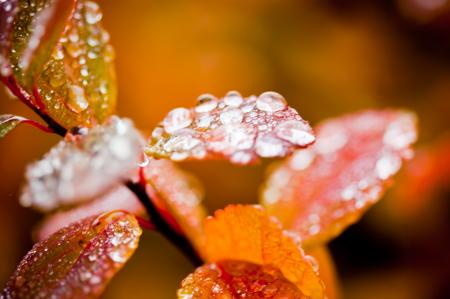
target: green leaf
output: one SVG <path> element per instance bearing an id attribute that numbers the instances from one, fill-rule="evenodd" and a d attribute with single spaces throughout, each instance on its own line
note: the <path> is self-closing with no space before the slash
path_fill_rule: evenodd
<path id="1" fill-rule="evenodd" d="M 9 61 L 9 67 L 20 87 L 33 96 L 36 105 L 58 123 L 68 129 L 78 126 L 91 126 L 104 121 L 112 114 L 115 108 L 116 96 L 116 86 L 115 73 L 113 65 L 114 51 L 109 41 L 109 35 L 103 28 L 101 24 L 102 14 L 97 3 L 84 0 L 19 0 L 10 35 L 10 41 L 0 42 L 9 48 L 5 59 Z M 1 14 L 0 17 L 6 17 L 6 14 Z"/>
<path id="2" fill-rule="evenodd" d="M 18 126 L 24 119 L 21 117 L 13 115 L 7 114 L 5 115 L 0 115 L 0 138 L 4 137 L 10 132 Z"/>
<path id="3" fill-rule="evenodd" d="M 37 243 L 26 255 L 0 295 L 0 298 L 98 298 L 112 277 L 132 255 L 137 247 L 139 238 L 141 234 L 141 230 L 137 221 L 131 214 L 119 211 L 114 211 L 95 217 L 89 217 L 68 226 L 51 235 L 47 240 Z"/>

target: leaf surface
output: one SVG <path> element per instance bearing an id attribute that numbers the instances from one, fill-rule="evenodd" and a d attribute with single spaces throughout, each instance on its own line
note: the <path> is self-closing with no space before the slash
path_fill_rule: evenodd
<path id="1" fill-rule="evenodd" d="M 4 137 L 19 125 L 24 119 L 21 117 L 16 116 L 7 114 L 8 115 L 0 115 L 0 138 Z"/>
<path id="2" fill-rule="evenodd" d="M 400 168 L 404 159 L 412 158 L 411 144 L 417 139 L 416 118 L 412 113 L 394 110 L 361 112 L 326 121 L 316 128 L 317 140 L 313 147 L 296 153 L 278 165 L 274 166 L 263 188 L 261 201 L 270 214 L 281 220 L 285 228 L 298 231 L 307 245 L 325 242 L 339 234 L 345 228 L 359 219 L 368 208 L 381 198 L 392 177 Z"/>
<path id="3" fill-rule="evenodd" d="M 137 247 L 141 230 L 135 218 L 130 214 L 119 211 L 115 211 L 95 217 L 89 217 L 82 220 L 60 230 L 44 241 L 38 243 L 28 252 L 7 284 L 0 297 L 5 298 L 98 298 L 112 277 L 132 255 Z"/>
<path id="4" fill-rule="evenodd" d="M 313 266 L 311 258 L 305 254 L 300 246 L 300 241 L 297 235 L 283 231 L 278 222 L 268 216 L 266 212 L 259 206 L 230 205 L 223 210 L 218 210 L 213 217 L 208 218 L 205 222 L 205 240 L 202 253 L 207 262 L 218 262 L 226 260 L 244 261 L 260 265 L 271 265 L 280 270 L 284 277 L 296 285 L 301 292 L 308 298 L 324 298 L 324 286 Z"/>
<path id="5" fill-rule="evenodd" d="M 201 238 L 203 234 L 203 222 L 207 215 L 206 209 L 201 203 L 203 196 L 203 190 L 198 179 L 192 175 L 182 170 L 176 166 L 173 161 L 161 159 L 163 160 L 150 160 L 149 164 L 145 169 L 145 176 L 151 186 L 148 190 L 159 209 L 165 211 L 162 213 L 171 215 L 176 223 L 182 231 L 194 244 L 198 250 L 201 245 Z"/>
<path id="6" fill-rule="evenodd" d="M 177 161 L 189 159 L 197 160 L 212 159 L 224 159 L 236 164 L 244 165 L 252 163 L 261 158 L 282 157 L 288 155 L 295 149 L 305 147 L 314 142 L 315 138 L 309 125 L 293 108 L 289 107 L 285 99 L 276 92 L 265 92 L 258 97 L 252 96 L 244 98 L 237 92 L 231 91 L 223 98 L 219 99 L 209 94 L 202 95 L 198 99 L 196 107 L 192 108 L 176 108 L 169 112 L 159 127 L 153 131 L 150 143 L 146 151 L 148 155 L 155 157 L 165 157 Z"/>
<path id="7" fill-rule="evenodd" d="M 179 299 L 189 298 L 196 299 L 247 298 L 249 299 L 272 298 L 306 299 L 297 286 L 285 278 L 278 268 L 268 265 L 259 265 L 247 262 L 239 261 L 230 261 L 230 260 L 207 264 L 198 268 L 191 274 L 183 280 L 181 287 L 177 293 Z"/>

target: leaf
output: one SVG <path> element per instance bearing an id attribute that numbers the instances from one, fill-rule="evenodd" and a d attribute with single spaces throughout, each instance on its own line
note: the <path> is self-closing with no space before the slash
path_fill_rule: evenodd
<path id="1" fill-rule="evenodd" d="M 264 186 L 261 201 L 270 214 L 281 220 L 285 227 L 299 232 L 306 246 L 325 242 L 336 236 L 349 225 L 357 221 L 368 208 L 381 198 L 392 177 L 400 168 L 403 160 L 412 157 L 411 145 L 417 137 L 415 116 L 408 112 L 393 110 L 361 112 L 326 121 L 317 127 L 317 142 L 310 149 L 299 151 L 279 165 L 274 166 Z"/>
<path id="2" fill-rule="evenodd" d="M 24 118 L 18 116 L 6 114 L 7 115 L 0 115 L 0 138 L 4 137 L 10 132 L 18 126 L 24 119 Z"/>
<path id="3" fill-rule="evenodd" d="M 18 2 L 20 0 L 7 0 L 0 2 L 0 76 L 7 76 L 11 71 L 9 67 L 8 58 L 8 50 L 11 42 L 10 38 L 10 34 L 13 23 L 14 17 L 17 12 Z"/>
<path id="4" fill-rule="evenodd" d="M 112 277 L 132 255 L 137 247 L 141 231 L 137 221 L 133 216 L 125 212 L 115 211 L 95 217 L 89 217 L 82 220 L 60 230 L 44 241 L 37 243 L 26 255 L 8 282 L 1 296 L 7 298 L 98 298 Z"/>
<path id="5" fill-rule="evenodd" d="M 25 86 L 32 86 L 36 75 L 42 71 L 42 67 L 47 63 L 55 46 L 61 37 L 75 7 L 76 0 L 52 0 L 37 13 L 31 17 L 32 23 L 31 28 L 35 29 L 31 32 L 26 45 L 20 58 L 19 65 L 24 72 Z"/>
<path id="6" fill-rule="evenodd" d="M 145 216 L 145 210 L 141 203 L 131 191 L 123 185 L 119 185 L 107 193 L 84 204 L 72 208 L 68 210 L 59 211 L 46 216 L 42 223 L 35 230 L 34 235 L 36 240 L 40 241 L 45 239 L 60 229 L 69 224 L 80 220 L 89 216 L 117 210 L 126 211 L 134 215 Z"/>
<path id="7" fill-rule="evenodd" d="M 113 116 L 104 125 L 95 127 L 89 130 L 85 129 L 80 130 L 81 135 L 75 135 L 69 134 L 53 148 L 40 160 L 29 165 L 26 170 L 26 182 L 20 199 L 23 206 L 31 206 L 39 210 L 47 212 L 55 209 L 85 202 L 93 199 L 131 176 L 131 172 L 137 169 L 142 150 L 143 140 L 131 121 Z"/>
<path id="8" fill-rule="evenodd" d="M 307 251 L 307 254 L 313 257 L 317 264 L 320 270 L 319 275 L 323 282 L 326 287 L 326 299 L 339 299 L 343 298 L 340 284 L 338 276 L 336 271 L 336 267 L 329 249 L 325 246 L 315 246 L 315 247 Z"/>
<path id="9" fill-rule="evenodd" d="M 218 262 L 228 260 L 242 261 L 262 265 L 271 265 L 279 269 L 286 279 L 294 283 L 303 294 L 310 298 L 324 298 L 324 286 L 313 267 L 310 257 L 306 256 L 300 246 L 298 236 L 282 230 L 279 224 L 271 218 L 267 214 L 260 206 L 231 205 L 222 210 L 216 211 L 214 216 L 207 219 L 204 226 L 205 236 L 204 245 L 201 252 L 207 262 Z"/>
<path id="10" fill-rule="evenodd" d="M 67 128 L 83 125 L 90 126 L 103 122 L 114 112 L 116 100 L 116 80 L 113 62 L 114 58 L 114 51 L 110 43 L 108 34 L 101 25 L 102 14 L 97 3 L 83 0 L 77 2 L 76 9 L 65 33 L 56 46 L 50 59 L 37 81 L 38 90 L 44 104 L 50 116 Z"/>
<path id="11" fill-rule="evenodd" d="M 90 126 L 105 121 L 114 111 L 116 99 L 116 89 L 115 74 L 113 64 L 114 54 L 113 49 L 109 41 L 109 35 L 103 28 L 100 21 L 103 15 L 95 2 L 83 0 L 34 0 L 30 1 L 20 0 L 18 4 L 18 8 L 11 28 L 10 41 L 4 43 L 8 48 L 7 60 L 16 80 L 23 89 L 34 96 L 35 105 L 45 112 L 58 123 L 68 129 L 78 126 Z"/>
<path id="12" fill-rule="evenodd" d="M 284 98 L 275 92 L 265 92 L 258 97 L 252 96 L 244 98 L 237 92 L 231 91 L 224 98 L 218 99 L 211 95 L 206 94 L 199 97 L 195 108 L 177 108 L 170 111 L 161 124 L 152 132 L 152 139 L 146 151 L 148 155 L 155 157 L 165 157 L 177 161 L 189 159 L 199 160 L 219 158 L 228 160 L 236 164 L 245 165 L 256 161 L 260 158 L 281 157 L 288 155 L 295 149 L 308 146 L 315 139 L 311 129 L 307 122 L 300 117 L 296 110 L 288 106 Z"/>
<path id="13" fill-rule="evenodd" d="M 200 183 L 197 178 L 178 168 L 172 161 L 166 160 L 151 160 L 149 164 L 145 169 L 145 176 L 151 187 L 148 191 L 159 209 L 165 211 L 162 215 L 170 215 L 185 235 L 192 241 L 198 250 L 201 245 L 201 238 L 203 234 L 203 221 L 207 215 L 206 209 L 201 203 L 203 196 L 203 191 Z"/>
<path id="14" fill-rule="evenodd" d="M 257 265 L 252 263 L 240 261 L 228 261 L 214 263 L 210 263 L 198 268 L 191 274 L 183 280 L 181 287 L 177 293 L 179 299 L 183 299 L 187 298 L 198 299 L 245 298 L 253 299 L 266 298 L 279 298 L 302 299 L 308 298 L 299 291 L 296 285 L 285 278 L 278 268 L 268 265 Z"/>

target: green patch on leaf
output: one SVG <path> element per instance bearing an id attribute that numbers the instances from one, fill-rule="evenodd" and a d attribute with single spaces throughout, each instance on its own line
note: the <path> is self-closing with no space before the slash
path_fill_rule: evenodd
<path id="1" fill-rule="evenodd" d="M 23 120 L 23 118 L 13 115 L 5 114 L 7 115 L 0 115 L 0 138 L 4 137 L 10 132 L 18 126 Z"/>

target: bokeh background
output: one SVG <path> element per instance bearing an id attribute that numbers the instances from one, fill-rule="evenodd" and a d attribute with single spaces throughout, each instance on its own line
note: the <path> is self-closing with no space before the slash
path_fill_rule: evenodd
<path id="1" fill-rule="evenodd" d="M 240 0 L 194 1 L 160 0 L 130 0 L 126 1 L 99 1 L 103 8 L 105 25 L 111 34 L 116 51 L 119 86 L 118 113 L 133 119 L 139 128 L 148 132 L 174 107 L 192 105 L 199 94 L 209 92 L 222 97 L 228 90 L 238 90 L 245 96 L 271 90 L 281 92 L 303 117 L 314 124 L 325 118 L 363 109 L 385 107 L 404 107 L 414 110 L 420 118 L 420 138 L 417 158 L 398 176 L 396 185 L 363 219 L 329 245 L 336 262 L 345 298 L 427 299 L 450 298 L 450 10 L 450 0 L 376 0 L 370 1 Z M 44 154 L 59 139 L 24 126 L 0 141 L 0 286 L 4 284 L 22 257 L 32 247 L 31 230 L 41 217 L 38 213 L 20 207 L 17 200 L 26 164 Z M 154 233 L 144 233 L 139 250 L 123 270 L 116 276 L 105 294 L 104 298 L 174 298 L 178 284 L 192 269 L 184 257 L 162 238 Z M 218 162 L 184 163 L 185 168 L 195 173 L 204 182 L 206 193 L 205 204 L 212 210 L 234 202 L 257 202 L 259 184 L 263 181 L 266 162 L 256 166 L 241 168 Z M 0 93 L 0 111 L 34 117 L 19 102 L 10 99 L 2 89 Z"/>

